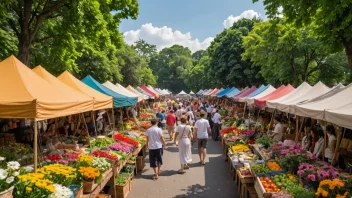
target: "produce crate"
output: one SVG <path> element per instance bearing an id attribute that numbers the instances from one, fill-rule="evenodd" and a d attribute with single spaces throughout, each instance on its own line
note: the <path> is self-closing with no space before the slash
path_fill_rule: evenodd
<path id="1" fill-rule="evenodd" d="M 142 171 L 144 169 L 145 165 L 145 160 L 143 156 L 138 156 L 136 159 L 136 167 L 137 173 Z"/>
<path id="2" fill-rule="evenodd" d="M 269 166 L 268 166 L 271 171 L 270 175 L 273 176 L 283 173 L 286 173 L 286 170 L 275 160 L 269 160 L 265 163 L 267 164 L 269 162 L 275 162 L 279 165 L 282 170 L 280 171 L 275 171 L 271 170 Z"/>
<path id="3" fill-rule="evenodd" d="M 256 179 L 254 183 L 254 187 L 256 191 L 259 198 L 271 198 L 272 194 L 265 191 L 265 190 L 262 184 L 259 179 L 259 177 L 256 177 Z"/>
<path id="4" fill-rule="evenodd" d="M 127 197 L 129 192 L 130 192 L 130 181 L 129 178 L 124 186 L 115 185 L 115 197 L 118 198 L 125 198 Z"/>
<path id="5" fill-rule="evenodd" d="M 247 191 L 244 198 L 258 198 L 257 192 L 256 191 L 253 185 L 252 187 L 248 187 L 247 190 Z"/>
<path id="6" fill-rule="evenodd" d="M 241 198 L 245 197 L 246 192 L 246 188 L 250 186 L 253 186 L 254 185 L 254 181 L 253 177 L 245 177 L 242 175 L 241 174 L 240 170 L 237 170 L 237 185 L 238 191 L 241 197 Z"/>
<path id="7" fill-rule="evenodd" d="M 254 169 L 250 168 L 250 171 L 254 178 L 255 177 L 268 177 L 272 175 L 270 173 L 266 174 L 259 174 L 254 171 Z"/>

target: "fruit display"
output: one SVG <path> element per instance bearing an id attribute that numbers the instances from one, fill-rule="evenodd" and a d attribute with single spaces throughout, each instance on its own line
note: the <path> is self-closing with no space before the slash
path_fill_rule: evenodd
<path id="1" fill-rule="evenodd" d="M 231 147 L 232 151 L 247 151 L 251 149 L 246 145 L 242 144 L 241 144 L 239 144 Z"/>
<path id="2" fill-rule="evenodd" d="M 264 164 L 257 164 L 251 163 L 251 167 L 254 171 L 256 174 L 267 174 L 271 172 L 269 168 Z"/>
<path id="3" fill-rule="evenodd" d="M 244 168 L 240 168 L 240 174 L 244 177 L 252 177 L 252 175 L 248 168 L 246 167 L 242 167 Z"/>
<path id="4" fill-rule="evenodd" d="M 270 170 L 275 171 L 282 171 L 283 170 L 280 166 L 276 161 L 268 161 L 267 163 L 267 167 L 268 166 Z"/>
<path id="5" fill-rule="evenodd" d="M 153 125 L 149 122 L 143 122 L 139 124 L 142 126 L 141 127 L 145 129 L 147 129 L 151 127 Z"/>
<path id="6" fill-rule="evenodd" d="M 269 178 L 271 177 L 259 177 L 259 179 L 262 184 L 262 187 L 263 185 L 265 191 L 268 192 L 280 192 L 280 188 Z"/>
<path id="7" fill-rule="evenodd" d="M 291 175 L 283 174 L 278 174 L 280 175 L 276 175 L 273 177 L 273 181 L 274 181 L 276 185 L 280 187 L 280 189 L 285 189 L 289 186 L 293 185 L 295 183 L 297 184 L 298 183 L 295 177 Z"/>
<path id="8" fill-rule="evenodd" d="M 139 118 L 141 120 L 147 120 L 152 119 L 155 117 L 153 115 L 143 112 L 144 113 L 140 113 Z"/>

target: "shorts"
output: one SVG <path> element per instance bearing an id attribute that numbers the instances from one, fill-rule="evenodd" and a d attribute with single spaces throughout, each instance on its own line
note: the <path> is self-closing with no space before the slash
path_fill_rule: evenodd
<path id="1" fill-rule="evenodd" d="M 163 148 L 159 148 L 161 149 L 150 149 L 149 152 L 149 157 L 150 167 L 154 168 L 158 167 L 158 164 L 162 165 L 163 163 L 162 158 L 163 152 Z"/>
<path id="2" fill-rule="evenodd" d="M 175 126 L 167 126 L 167 129 L 169 134 L 175 132 Z"/>
<path id="3" fill-rule="evenodd" d="M 206 148 L 207 147 L 207 143 L 208 139 L 197 139 L 198 143 L 198 149 L 203 148 L 201 147 Z"/>

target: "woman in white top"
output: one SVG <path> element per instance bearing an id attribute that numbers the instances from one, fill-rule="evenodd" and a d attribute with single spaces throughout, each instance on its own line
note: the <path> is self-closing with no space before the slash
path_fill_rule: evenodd
<path id="1" fill-rule="evenodd" d="M 188 121 L 189 125 L 191 125 L 192 126 L 195 121 L 195 118 L 193 112 L 191 108 L 189 108 L 186 114 L 187 118 L 188 116 Z"/>
<path id="2" fill-rule="evenodd" d="M 189 140 L 193 138 L 193 137 L 190 126 L 186 125 L 187 121 L 187 118 L 183 116 L 182 118 L 181 116 L 181 124 L 176 127 L 176 139 L 178 136 L 179 157 L 181 165 L 181 169 L 179 171 L 180 174 L 184 174 L 185 173 L 184 169 L 189 169 L 188 162 L 189 164 L 192 160 L 191 145 L 191 141 Z"/>
<path id="3" fill-rule="evenodd" d="M 327 126 L 326 127 L 326 131 L 328 138 L 328 145 L 326 149 L 325 150 L 325 158 L 329 161 L 327 162 L 331 162 L 333 159 L 336 147 L 336 137 L 335 130 L 334 126 L 330 125 L 329 125 Z"/>
<path id="4" fill-rule="evenodd" d="M 320 157 L 322 153 L 324 146 L 324 133 L 322 129 L 317 129 L 317 134 L 319 138 L 318 140 L 315 144 L 314 148 L 313 153 L 316 157 Z"/>
<path id="5" fill-rule="evenodd" d="M 284 127 L 283 126 L 281 123 L 281 118 L 277 115 L 274 116 L 274 121 L 275 127 L 273 132 L 271 136 L 273 139 L 279 142 L 283 141 L 282 140 Z"/>

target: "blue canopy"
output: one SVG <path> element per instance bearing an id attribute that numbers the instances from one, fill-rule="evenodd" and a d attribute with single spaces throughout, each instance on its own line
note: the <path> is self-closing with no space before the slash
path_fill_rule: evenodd
<path id="1" fill-rule="evenodd" d="M 236 88 L 234 86 L 229 92 L 224 95 L 225 96 L 230 98 L 234 96 L 240 92 L 241 91 Z"/>
<path id="2" fill-rule="evenodd" d="M 262 85 L 255 91 L 246 97 L 249 98 L 253 97 L 259 94 L 268 88 L 270 85 L 268 84 L 267 86 L 263 85 Z"/>
<path id="3" fill-rule="evenodd" d="M 113 97 L 114 101 L 114 107 L 122 107 L 135 105 L 137 102 L 137 97 L 130 97 L 122 95 L 111 90 L 105 86 L 96 81 L 96 80 L 89 75 L 82 79 L 82 82 L 94 89 L 106 95 L 111 96 Z"/>
<path id="4" fill-rule="evenodd" d="M 222 97 L 223 96 L 231 90 L 233 88 L 228 88 L 224 89 L 224 90 L 219 92 L 219 93 L 216 94 L 217 97 Z"/>
<path id="5" fill-rule="evenodd" d="M 207 89 L 203 90 L 203 91 L 199 93 L 199 95 L 203 95 L 203 93 L 204 93 L 210 90 L 208 89 Z"/>

